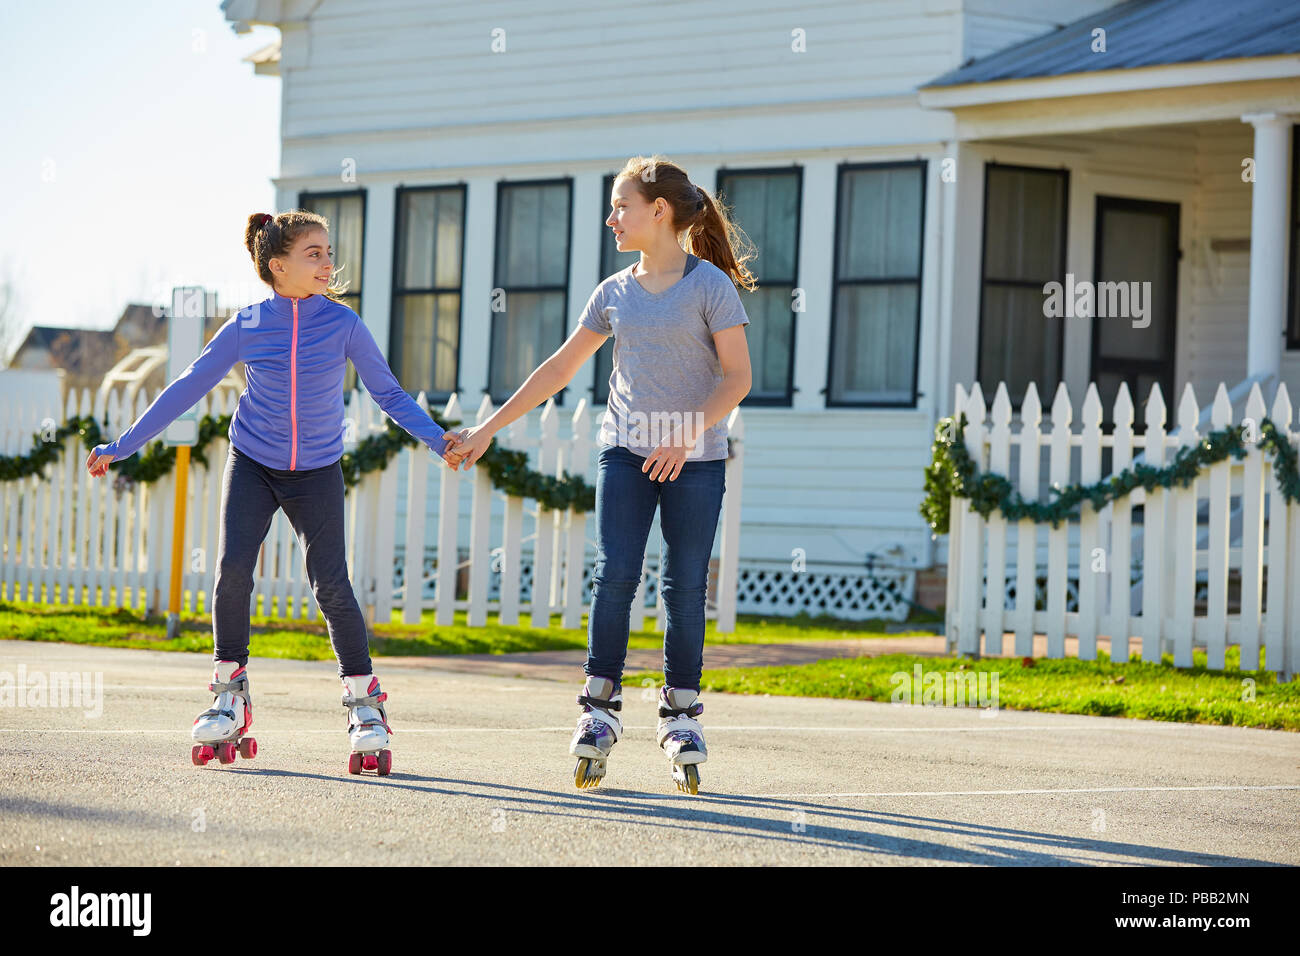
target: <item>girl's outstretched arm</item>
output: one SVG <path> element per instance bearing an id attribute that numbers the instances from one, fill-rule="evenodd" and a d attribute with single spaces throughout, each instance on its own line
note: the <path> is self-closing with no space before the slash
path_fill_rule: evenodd
<path id="1" fill-rule="evenodd" d="M 96 446 L 91 457 L 107 455 L 115 459 L 127 458 L 137 451 L 218 384 L 239 358 L 239 312 L 220 327 L 194 362 L 161 392 L 140 418 L 130 426 L 112 443 Z"/>
<path id="2" fill-rule="evenodd" d="M 447 443 L 457 441 L 457 435 L 445 432 L 400 385 L 378 347 L 369 329 L 358 317 L 348 338 L 346 351 L 367 391 L 389 417 L 410 434 L 420 440 L 446 461 Z"/>

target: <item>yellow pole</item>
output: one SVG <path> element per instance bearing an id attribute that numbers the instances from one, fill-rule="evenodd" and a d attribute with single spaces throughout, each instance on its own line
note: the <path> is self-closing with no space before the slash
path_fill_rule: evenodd
<path id="1" fill-rule="evenodd" d="M 190 448 L 186 444 L 177 447 L 174 516 L 170 586 L 169 595 L 169 613 L 178 617 L 180 611 L 182 563 L 186 525 L 187 484 L 190 459 Z"/>

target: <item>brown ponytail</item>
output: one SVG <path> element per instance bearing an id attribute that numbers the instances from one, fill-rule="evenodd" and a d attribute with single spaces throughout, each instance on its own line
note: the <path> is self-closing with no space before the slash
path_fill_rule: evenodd
<path id="1" fill-rule="evenodd" d="M 657 155 L 650 157 L 639 156 L 630 158 L 614 181 L 626 180 L 634 183 L 648 203 L 660 197 L 670 206 L 676 231 L 688 230 L 686 251 L 709 261 L 727 274 L 734 284 L 748 292 L 757 288 L 757 280 L 745 265 L 756 256 L 752 244 L 741 228 L 730 217 L 723 203 L 702 187 L 692 183 L 682 167 Z"/>
<path id="2" fill-rule="evenodd" d="M 318 214 L 304 210 L 295 210 L 274 215 L 255 213 L 250 215 L 246 226 L 245 243 L 260 278 L 274 289 L 273 274 L 268 266 L 271 258 L 287 256 L 293 245 L 301 235 L 311 229 L 320 228 L 329 231 L 328 219 Z M 342 271 L 341 265 L 331 273 L 331 280 L 324 293 L 326 297 L 337 300 L 347 290 L 347 283 L 337 285 L 337 274 Z"/>

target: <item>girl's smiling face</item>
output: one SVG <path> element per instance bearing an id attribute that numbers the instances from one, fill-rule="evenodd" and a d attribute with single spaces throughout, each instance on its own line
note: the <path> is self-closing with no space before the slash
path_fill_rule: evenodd
<path id="1" fill-rule="evenodd" d="M 648 202 L 634 183 L 626 178 L 615 182 L 611 192 L 611 212 L 605 221 L 614 231 L 618 251 L 622 252 L 642 250 L 653 243 L 653 228 L 666 216 L 671 216 L 671 211 L 664 200 Z"/>
<path id="2" fill-rule="evenodd" d="M 287 256 L 271 258 L 268 264 L 275 278 L 275 289 L 279 294 L 290 297 L 303 297 L 326 292 L 333 271 L 332 254 L 327 231 L 322 228 L 313 228 L 302 233 L 294 243 Z"/>

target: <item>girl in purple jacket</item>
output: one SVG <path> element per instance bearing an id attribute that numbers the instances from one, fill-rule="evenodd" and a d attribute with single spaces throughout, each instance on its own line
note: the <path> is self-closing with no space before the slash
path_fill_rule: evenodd
<path id="1" fill-rule="evenodd" d="M 444 432 L 400 386 L 363 321 L 334 297 L 343 290 L 334 284 L 327 220 L 315 213 L 299 211 L 250 215 L 244 240 L 261 279 L 273 289 L 268 298 L 237 313 L 221 326 L 201 354 L 116 441 L 93 448 L 86 463 L 91 476 L 104 476 L 112 459 L 128 458 L 219 383 L 236 361 L 245 363 L 247 387 L 240 396 L 229 430 L 230 451 L 223 478 L 219 546 L 212 606 L 215 667 L 209 688 L 216 698 L 194 721 L 192 760 L 200 766 L 215 756 L 223 763 L 256 754 L 256 740 L 245 735 L 253 718 L 248 675 L 250 604 L 256 558 L 277 509 L 283 509 L 301 544 L 313 593 L 325 617 L 343 685 L 343 705 L 349 708 L 350 771 L 373 770 L 386 775 L 392 765 L 384 693 L 372 671 L 365 622 L 348 577 L 344 537 L 343 386 L 346 363 L 350 358 L 368 392 L 391 418 L 453 467 L 462 457 L 448 445 L 460 443 L 457 434 Z"/>

